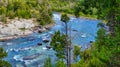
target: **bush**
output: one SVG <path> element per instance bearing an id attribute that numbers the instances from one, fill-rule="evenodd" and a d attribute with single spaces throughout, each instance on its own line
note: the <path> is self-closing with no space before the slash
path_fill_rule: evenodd
<path id="1" fill-rule="evenodd" d="M 4 23 L 7 23 L 7 17 L 6 19 L 5 15 L 2 15 L 0 20 Z"/>
<path id="2" fill-rule="evenodd" d="M 3 5 L 0 9 L 0 15 L 5 14 L 6 13 L 6 9 Z"/>
<path id="3" fill-rule="evenodd" d="M 7 6 L 3 6 L 5 5 L 4 3 L 1 7 L 0 5 L 0 15 L 4 14 L 5 15 L 4 18 L 3 18 L 0 20 L 6 22 L 5 16 L 8 17 L 10 18 L 8 19 L 14 19 L 14 17 L 23 18 L 27 19 L 32 18 L 37 18 L 37 21 L 40 22 L 41 26 L 42 25 L 48 24 L 52 22 L 52 12 L 51 8 L 48 8 L 48 1 L 41 2 L 40 4 L 35 0 L 26 0 L 28 1 L 22 0 L 16 0 L 18 1 L 14 0 L 11 2 L 10 0 L 9 3 L 8 2 Z"/>
<path id="4" fill-rule="evenodd" d="M 85 16 L 83 12 L 79 12 L 80 17 L 81 16 Z"/>
<path id="5" fill-rule="evenodd" d="M 10 18 L 8 19 L 14 19 L 15 15 L 13 11 L 9 10 L 11 11 L 8 11 L 6 16 Z"/>
<path id="6" fill-rule="evenodd" d="M 55 65 L 55 67 L 66 67 L 66 65 L 63 60 L 61 60 L 57 61 L 57 63 Z"/>

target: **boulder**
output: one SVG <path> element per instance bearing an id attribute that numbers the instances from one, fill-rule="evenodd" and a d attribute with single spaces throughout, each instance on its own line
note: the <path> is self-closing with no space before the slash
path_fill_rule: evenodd
<path id="1" fill-rule="evenodd" d="M 93 41 L 90 41 L 90 43 L 93 43 Z"/>
<path id="2" fill-rule="evenodd" d="M 37 53 L 36 54 L 24 57 L 23 60 L 32 60 L 38 57 L 39 57 L 39 55 L 41 54 Z"/>
<path id="3" fill-rule="evenodd" d="M 44 28 L 38 28 L 37 31 L 38 33 L 42 33 L 43 32 L 47 30 Z"/>
<path id="4" fill-rule="evenodd" d="M 42 43 L 39 43 L 36 45 L 41 46 L 42 46 Z"/>
<path id="5" fill-rule="evenodd" d="M 49 40 L 47 39 L 43 39 L 44 44 L 45 43 L 49 42 Z"/>
<path id="6" fill-rule="evenodd" d="M 50 46 L 46 46 L 47 49 L 50 49 L 52 47 Z"/>
<path id="7" fill-rule="evenodd" d="M 42 33 L 42 31 L 40 30 L 38 30 L 38 33 Z"/>
<path id="8" fill-rule="evenodd" d="M 71 31 L 77 31 L 75 32 L 79 31 L 74 29 Z"/>

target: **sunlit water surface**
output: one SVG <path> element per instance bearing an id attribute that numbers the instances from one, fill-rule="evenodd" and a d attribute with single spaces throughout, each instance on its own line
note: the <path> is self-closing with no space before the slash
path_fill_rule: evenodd
<path id="1" fill-rule="evenodd" d="M 31 67 L 43 67 L 45 59 L 45 58 L 49 57 L 48 56 L 52 58 L 52 62 L 53 62 L 57 59 L 55 55 L 55 51 L 54 51 L 51 49 L 46 49 L 45 47 L 51 43 L 46 43 L 42 42 L 43 38 L 47 38 L 47 39 L 51 40 L 51 36 L 55 33 L 54 32 L 59 30 L 60 31 L 64 34 L 65 30 L 65 25 L 64 23 L 60 21 L 60 18 L 61 14 L 57 13 L 53 13 L 53 20 L 54 20 L 56 24 L 49 30 L 40 34 L 38 33 L 34 33 L 25 37 L 23 37 L 15 39 L 9 40 L 5 42 L 0 42 L 0 47 L 3 47 L 8 53 L 8 57 L 4 59 L 8 61 L 12 64 L 13 67 L 26 67 L 24 66 Z M 67 34 L 71 34 L 71 38 L 73 46 L 74 45 L 78 45 L 82 46 L 82 49 L 84 49 L 88 47 L 89 47 L 89 42 L 91 41 L 95 41 L 96 33 L 98 29 L 97 26 L 98 22 L 100 22 L 100 20 L 92 20 L 80 18 L 76 18 L 71 16 L 70 19 L 70 20 L 68 24 L 69 25 L 68 27 L 68 31 L 69 33 Z M 36 45 L 41 42 L 43 45 L 41 46 Z M 27 57 L 35 57 L 30 59 L 24 59 Z"/>

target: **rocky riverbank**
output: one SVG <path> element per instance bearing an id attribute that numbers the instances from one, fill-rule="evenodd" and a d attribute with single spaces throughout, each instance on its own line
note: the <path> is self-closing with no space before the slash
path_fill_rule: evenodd
<path id="1" fill-rule="evenodd" d="M 46 25 L 41 27 L 37 26 L 37 25 L 34 21 L 33 19 L 18 19 L 20 20 L 16 19 L 14 20 L 12 20 L 6 24 L 2 24 L 4 23 L 0 22 L 0 41 L 3 41 L 11 39 L 20 37 L 24 37 L 25 36 L 34 33 L 32 32 L 36 32 L 41 31 L 41 32 L 45 31 L 54 25 L 54 23 L 52 24 Z"/>

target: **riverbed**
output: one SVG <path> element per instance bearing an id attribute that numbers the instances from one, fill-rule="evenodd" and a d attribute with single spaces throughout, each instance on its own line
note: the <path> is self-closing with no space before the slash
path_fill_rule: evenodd
<path id="1" fill-rule="evenodd" d="M 60 18 L 61 14 L 59 13 L 53 13 L 53 19 L 55 22 L 55 26 L 51 27 L 50 30 L 46 31 L 42 33 L 35 33 L 35 32 L 27 36 L 23 37 L 22 37 L 15 39 L 8 40 L 4 42 L 0 42 L 0 47 L 3 47 L 8 53 L 8 57 L 4 59 L 8 61 L 12 64 L 13 67 L 43 67 L 45 59 L 48 57 L 51 57 L 52 58 L 52 62 L 56 61 L 57 59 L 55 55 L 55 51 L 51 50 L 53 49 L 48 49 L 46 48 L 47 44 L 49 47 L 50 42 L 45 43 L 45 42 L 42 41 L 45 39 L 46 39 L 50 41 L 51 41 L 51 38 L 54 33 L 54 32 L 59 30 L 62 33 L 60 34 L 64 34 L 65 32 L 65 25 L 64 23 L 60 21 Z M 101 21 L 99 20 L 93 20 L 81 18 L 77 18 L 70 16 L 70 20 L 68 24 L 68 31 L 69 37 L 71 33 L 72 46 L 73 45 L 77 45 L 81 46 L 83 50 L 89 47 L 90 45 L 89 46 L 90 41 L 95 41 L 95 37 L 97 36 L 96 34 L 98 29 L 97 24 Z M 42 43 L 41 47 L 39 44 L 39 46 L 36 44 L 41 43 Z"/>

